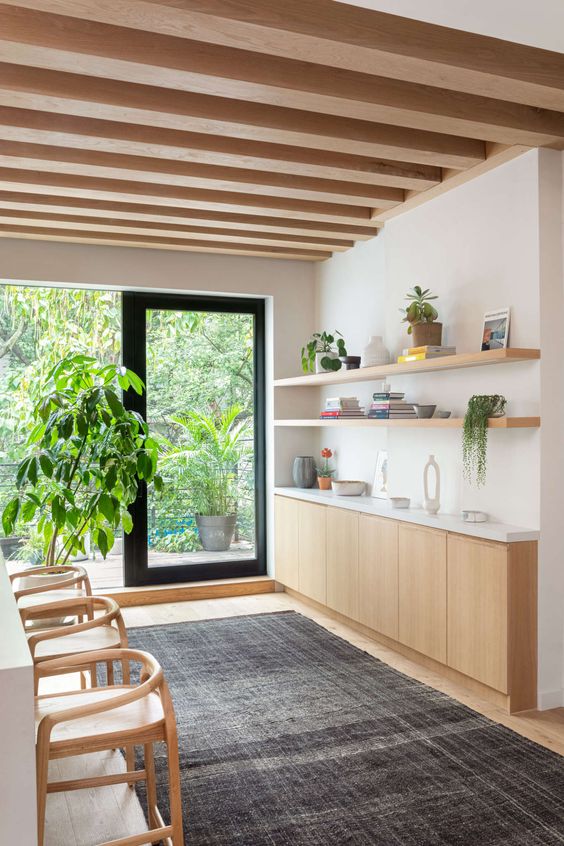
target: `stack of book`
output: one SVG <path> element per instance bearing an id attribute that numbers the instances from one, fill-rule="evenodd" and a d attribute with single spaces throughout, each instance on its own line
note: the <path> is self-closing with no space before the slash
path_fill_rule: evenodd
<path id="1" fill-rule="evenodd" d="M 416 418 L 416 413 L 413 405 L 404 400 L 404 393 L 396 392 L 378 392 L 373 394 L 373 401 L 369 408 L 368 417 L 372 419 L 403 419 Z"/>
<path id="2" fill-rule="evenodd" d="M 404 349 L 401 355 L 397 359 L 397 363 L 403 363 L 434 358 L 456 354 L 456 347 L 448 346 L 437 346 L 427 345 L 418 347 Z"/>
<path id="3" fill-rule="evenodd" d="M 364 417 L 364 408 L 361 408 L 357 397 L 335 397 L 326 399 L 325 409 L 320 414 L 320 419 L 341 419 L 360 418 Z"/>

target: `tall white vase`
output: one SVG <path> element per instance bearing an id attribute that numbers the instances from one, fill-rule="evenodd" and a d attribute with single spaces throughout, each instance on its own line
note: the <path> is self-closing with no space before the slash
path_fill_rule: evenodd
<path id="1" fill-rule="evenodd" d="M 370 336 L 367 344 L 363 351 L 361 363 L 361 367 L 377 366 L 390 363 L 390 355 L 384 344 L 381 336 Z"/>
<path id="2" fill-rule="evenodd" d="M 440 505 L 440 468 L 435 460 L 434 455 L 430 455 L 424 470 L 423 478 L 424 488 L 424 507 L 428 514 L 435 514 L 439 511 Z M 434 495 L 431 497 L 429 482 L 429 473 L 432 468 L 435 476 Z"/>

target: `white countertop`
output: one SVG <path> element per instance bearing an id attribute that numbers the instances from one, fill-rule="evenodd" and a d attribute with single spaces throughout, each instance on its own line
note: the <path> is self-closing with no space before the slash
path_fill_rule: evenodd
<path id="1" fill-rule="evenodd" d="M 449 514 L 428 515 L 423 509 L 393 509 L 389 501 L 373 498 L 369 496 L 338 496 L 332 491 L 321 491 L 317 489 L 305 489 L 290 487 L 275 487 L 275 493 L 289 497 L 393 519 L 466 535 L 483 539 L 507 543 L 538 540 L 540 536 L 539 531 L 495 522 L 471 523 L 463 521 L 460 516 Z"/>

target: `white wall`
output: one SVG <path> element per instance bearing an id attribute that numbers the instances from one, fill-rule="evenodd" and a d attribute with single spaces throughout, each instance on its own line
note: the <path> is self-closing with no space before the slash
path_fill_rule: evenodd
<path id="1" fill-rule="evenodd" d="M 341 430 L 323 430 L 317 444 L 337 450 L 338 477 L 372 480 L 378 449 L 389 449 L 390 494 L 410 496 L 413 504 L 422 504 L 422 471 L 428 455 L 434 453 L 442 471 L 441 511 L 455 513 L 463 507 L 483 509 L 500 521 L 542 530 L 547 535 L 541 550 L 540 609 L 540 700 L 547 708 L 562 698 L 562 612 L 564 608 L 564 575 L 561 565 L 554 489 L 564 470 L 561 429 L 562 359 L 546 343 L 557 347 L 561 338 L 556 316 L 562 313 L 560 182 L 561 153 L 535 150 L 388 222 L 380 236 L 317 267 L 316 315 L 318 329 L 339 329 L 345 336 L 350 354 L 360 353 L 368 334 L 381 334 L 394 357 L 409 343 L 399 311 L 406 291 L 418 283 L 439 294 L 438 307 L 445 327 L 444 340 L 462 352 L 479 351 L 484 311 L 511 305 L 511 347 L 542 347 L 547 361 L 394 378 L 392 386 L 414 401 L 429 402 L 462 417 L 469 397 L 475 393 L 502 393 L 508 398 L 508 415 L 540 414 L 541 378 L 543 386 L 542 413 L 546 429 L 490 432 L 487 483 L 481 490 L 469 485 L 462 479 L 461 430 Z M 362 402 L 368 402 L 375 385 L 360 382 L 355 390 Z M 541 487 L 540 468 L 547 474 Z M 542 337 L 539 319 L 541 307 L 543 319 Z"/>

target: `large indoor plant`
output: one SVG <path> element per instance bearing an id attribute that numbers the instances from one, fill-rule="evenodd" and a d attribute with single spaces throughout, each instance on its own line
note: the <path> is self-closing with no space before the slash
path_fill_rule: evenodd
<path id="1" fill-rule="evenodd" d="M 84 553 L 87 537 L 96 544 L 104 558 L 113 545 L 117 530 L 131 531 L 132 519 L 127 507 L 137 498 L 139 481 L 153 482 L 158 490 L 163 483 L 156 472 L 158 448 L 149 434 L 147 425 L 137 413 L 126 410 L 119 396 L 120 389 L 143 393 L 143 383 L 135 373 L 113 364 L 100 367 L 93 358 L 83 355 L 71 355 L 61 361 L 48 373 L 34 412 L 36 422 L 28 438 L 28 453 L 20 463 L 16 475 L 17 493 L 3 510 L 2 521 L 5 534 L 10 534 L 16 525 L 33 524 L 33 537 L 39 540 L 42 552 L 40 560 L 48 566 L 64 565 L 79 553 Z"/>
<path id="2" fill-rule="evenodd" d="M 188 490 L 190 508 L 194 514 L 203 549 L 210 551 L 226 551 L 231 545 L 236 523 L 240 481 L 239 469 L 243 460 L 251 456 L 253 451 L 251 420 L 243 415 L 243 408 L 236 403 L 222 412 L 212 412 L 208 414 L 193 411 L 171 418 L 180 428 L 180 444 L 175 445 L 163 438 L 161 442 L 163 467 L 172 462 L 180 466 L 182 483 Z"/>
<path id="3" fill-rule="evenodd" d="M 442 323 L 437 322 L 438 313 L 430 301 L 439 298 L 431 293 L 429 289 L 423 289 L 418 285 L 405 295 L 409 305 L 399 310 L 404 314 L 403 321 L 408 323 L 408 334 L 412 335 L 413 347 L 432 345 L 440 345 L 442 338 Z"/>
<path id="4" fill-rule="evenodd" d="M 469 401 L 463 424 L 463 462 L 464 476 L 470 483 L 475 482 L 477 486 L 481 486 L 485 483 L 487 466 L 488 419 L 491 417 L 504 415 L 507 400 L 502 395 L 473 395 Z"/>
<path id="5" fill-rule="evenodd" d="M 308 373 L 328 371 L 337 371 L 343 366 L 339 358 L 347 356 L 347 352 L 345 342 L 340 332 L 335 330 L 332 334 L 324 331 L 320 333 L 313 333 L 310 339 L 301 350 L 301 360 L 303 373 Z"/>

